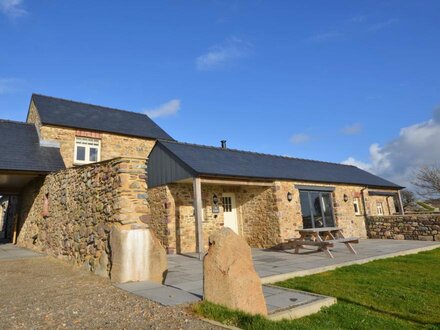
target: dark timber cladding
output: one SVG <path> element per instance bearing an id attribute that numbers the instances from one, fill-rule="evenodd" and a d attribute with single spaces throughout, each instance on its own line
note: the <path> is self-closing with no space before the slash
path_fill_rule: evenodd
<path id="1" fill-rule="evenodd" d="M 271 155 L 251 152 L 181 143 L 173 141 L 158 141 L 151 154 L 149 161 L 149 179 L 150 187 L 162 185 L 195 176 L 203 177 L 241 178 L 264 180 L 270 181 L 285 180 L 321 183 L 334 183 L 351 184 L 377 188 L 394 189 L 402 189 L 398 185 L 353 166 L 340 164 Z"/>
<path id="2" fill-rule="evenodd" d="M 160 143 L 156 143 L 156 145 L 151 152 L 149 156 L 147 169 L 148 173 L 148 187 L 154 187 L 173 182 L 193 177 L 196 173 L 192 170 L 173 155 L 166 151 L 166 150 Z"/>

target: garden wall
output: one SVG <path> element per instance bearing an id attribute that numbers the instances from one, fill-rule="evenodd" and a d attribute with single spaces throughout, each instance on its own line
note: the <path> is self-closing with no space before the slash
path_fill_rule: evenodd
<path id="1" fill-rule="evenodd" d="M 374 216 L 367 218 L 367 232 L 369 238 L 378 239 L 414 240 L 435 241 L 440 241 L 440 214 L 420 214 L 422 215 Z"/>
<path id="2" fill-rule="evenodd" d="M 111 259 L 111 251 L 109 241 L 110 232 L 115 226 L 124 227 L 142 224 L 149 211 L 147 200 L 146 171 L 146 159 L 134 158 L 118 158 L 112 160 L 63 170 L 35 180 L 28 185 L 22 192 L 20 198 L 20 228 L 18 238 L 18 244 L 25 247 L 35 249 L 85 268 L 102 276 L 109 276 Z"/>

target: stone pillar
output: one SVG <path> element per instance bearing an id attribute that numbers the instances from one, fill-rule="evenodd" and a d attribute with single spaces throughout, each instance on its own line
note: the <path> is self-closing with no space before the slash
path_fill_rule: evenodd
<path id="1" fill-rule="evenodd" d="M 162 246 L 148 226 L 135 224 L 136 225 L 118 226 L 114 226 L 110 235 L 111 261 L 111 271 L 110 276 L 112 281 L 119 283 L 134 281 L 146 281 L 146 280 L 163 283 L 167 270 L 167 264 L 166 251 Z"/>
<path id="2" fill-rule="evenodd" d="M 256 314 L 267 315 L 267 309 L 262 289 L 261 281 L 254 268 L 252 259 L 251 250 L 248 244 L 243 239 L 228 228 L 224 228 L 209 237 L 209 249 L 204 259 L 204 300 L 231 308 L 240 310 L 252 314 Z"/>

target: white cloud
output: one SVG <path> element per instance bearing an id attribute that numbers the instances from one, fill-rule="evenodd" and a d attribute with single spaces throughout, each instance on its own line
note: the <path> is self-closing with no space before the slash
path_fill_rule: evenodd
<path id="1" fill-rule="evenodd" d="M 24 82 L 20 79 L 12 78 L 0 78 L 0 95 L 11 93 L 12 93 L 18 90 L 19 89 L 19 85 L 23 83 Z"/>
<path id="2" fill-rule="evenodd" d="M 331 31 L 325 33 L 317 34 L 309 38 L 308 40 L 314 42 L 324 42 L 333 41 L 339 39 L 342 35 L 342 33 L 335 31 Z"/>
<path id="3" fill-rule="evenodd" d="M 11 18 L 15 18 L 23 16 L 27 14 L 28 12 L 24 9 L 23 4 L 23 0 L 0 0 L 0 11 L 7 16 Z"/>
<path id="4" fill-rule="evenodd" d="M 414 174 L 420 167 L 425 166 L 439 165 L 440 161 L 440 107 L 434 111 L 432 119 L 406 127 L 402 128 L 398 137 L 381 147 L 377 144 L 371 144 L 369 151 L 371 161 L 367 163 L 359 161 L 352 157 L 347 158 L 343 163 L 357 166 L 399 184 L 412 188 L 411 182 L 414 178 Z"/>
<path id="5" fill-rule="evenodd" d="M 196 63 L 197 69 L 202 71 L 218 69 L 233 61 L 247 57 L 251 54 L 252 50 L 252 44 L 242 39 L 234 37 L 231 37 L 224 42 L 216 45 L 210 48 L 208 52 L 200 56 L 196 59 Z"/>
<path id="6" fill-rule="evenodd" d="M 146 110 L 143 112 L 149 116 L 149 117 L 154 118 L 162 117 L 166 116 L 175 115 L 180 109 L 181 105 L 181 101 L 178 99 L 173 99 L 155 108 Z"/>
<path id="7" fill-rule="evenodd" d="M 398 23 L 398 19 L 388 19 L 388 20 L 371 25 L 368 29 L 368 31 L 372 31 L 373 32 L 381 30 L 389 27 L 390 26 L 395 24 Z"/>
<path id="8" fill-rule="evenodd" d="M 346 126 L 342 129 L 342 133 L 346 135 L 354 135 L 360 133 L 362 130 L 362 125 L 359 123 L 356 123 Z"/>
<path id="9" fill-rule="evenodd" d="M 308 135 L 303 133 L 299 133 L 294 135 L 290 138 L 290 142 L 291 142 L 298 145 L 299 144 L 305 143 L 311 140 L 311 137 Z"/>
<path id="10" fill-rule="evenodd" d="M 366 21 L 367 20 L 367 16 L 365 15 L 356 15 L 358 16 L 354 16 L 349 19 L 348 18 L 348 22 L 353 23 L 362 23 Z"/>

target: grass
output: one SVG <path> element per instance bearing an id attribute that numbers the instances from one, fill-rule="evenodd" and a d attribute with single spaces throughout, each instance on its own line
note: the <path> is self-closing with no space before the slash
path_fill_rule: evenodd
<path id="1" fill-rule="evenodd" d="M 357 265 L 340 268 L 332 271 L 305 277 L 301 277 L 277 283 L 278 286 L 332 296 L 338 298 L 338 303 L 316 314 L 296 320 L 284 321 L 271 321 L 259 316 L 251 316 L 242 312 L 232 311 L 224 307 L 205 302 L 195 305 L 194 310 L 202 316 L 245 329 L 410 329 L 415 328 L 440 329 L 440 249 L 401 257 L 375 261 L 362 265 Z"/>

